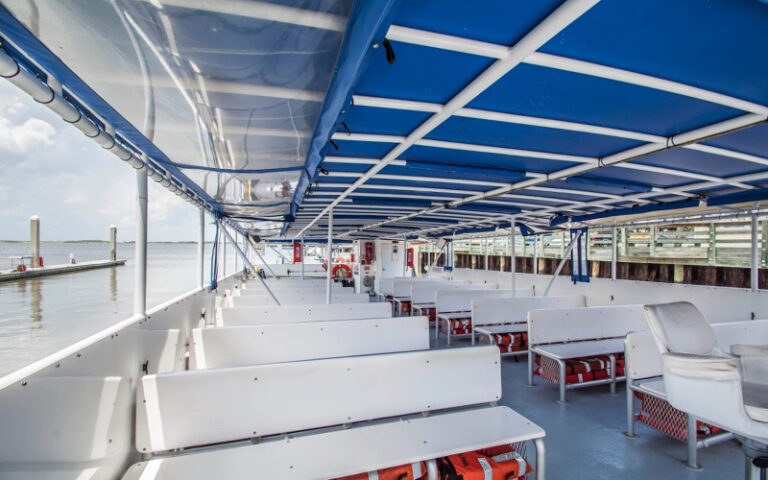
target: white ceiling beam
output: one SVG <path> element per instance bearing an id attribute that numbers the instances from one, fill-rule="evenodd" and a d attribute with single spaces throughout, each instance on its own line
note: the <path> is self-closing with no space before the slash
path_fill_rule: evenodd
<path id="1" fill-rule="evenodd" d="M 741 99 L 681 83 L 598 64 L 539 52 L 535 52 L 524 60 L 524 63 L 602 78 L 681 95 L 760 115 L 768 115 L 768 107 Z M 505 47 L 499 45 L 392 25 L 387 34 L 387 38 L 391 40 L 492 58 L 500 59 L 501 52 Z"/>
<path id="2" fill-rule="evenodd" d="M 393 160 L 397 159 L 401 154 L 432 131 L 501 78 L 561 31 L 597 4 L 599 0 L 567 0 L 516 43 L 507 49 L 504 58 L 497 60 L 464 88 L 437 112 L 415 129 L 400 143 L 386 154 L 380 163 L 372 167 L 346 191 L 336 199 L 341 200 L 377 173 Z M 336 204 L 333 203 L 327 207 L 329 211 Z"/>

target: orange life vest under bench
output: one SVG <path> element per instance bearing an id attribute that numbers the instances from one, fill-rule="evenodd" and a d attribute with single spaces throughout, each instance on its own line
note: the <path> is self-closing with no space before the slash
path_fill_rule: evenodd
<path id="1" fill-rule="evenodd" d="M 487 449 L 453 455 L 438 459 L 439 480 L 512 480 L 521 479 L 533 470 L 524 458 L 510 446 L 500 446 Z"/>
<path id="2" fill-rule="evenodd" d="M 338 480 L 419 480 L 427 478 L 426 464 L 422 462 L 383 469 L 373 472 L 358 474 L 337 479 Z"/>

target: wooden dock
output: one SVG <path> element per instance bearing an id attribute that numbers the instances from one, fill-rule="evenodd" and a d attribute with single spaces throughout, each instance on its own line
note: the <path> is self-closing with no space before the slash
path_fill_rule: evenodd
<path id="1" fill-rule="evenodd" d="M 114 261 L 106 260 L 86 261 L 74 264 L 66 264 L 46 266 L 38 268 L 30 268 L 22 272 L 11 270 L 0 271 L 0 282 L 19 280 L 31 278 L 69 273 L 124 265 L 127 261 L 123 259 Z"/>

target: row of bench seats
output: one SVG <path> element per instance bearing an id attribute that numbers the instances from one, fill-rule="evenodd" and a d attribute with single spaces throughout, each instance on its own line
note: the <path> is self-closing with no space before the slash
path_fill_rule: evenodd
<path id="1" fill-rule="evenodd" d="M 543 430 L 508 408 L 495 406 L 501 396 L 500 356 L 496 347 L 430 351 L 427 317 L 380 318 L 381 304 L 227 308 L 220 317 L 223 327 L 194 329 L 189 361 L 193 370 L 143 377 L 137 392 L 136 449 L 151 458 L 132 466 L 123 478 L 209 478 L 224 471 L 229 478 L 327 479 L 427 460 L 429 478 L 437 478 L 433 458 L 505 444 L 533 441 L 537 447 L 536 478 L 544 478 Z M 452 388 L 451 378 L 458 374 L 472 379 L 461 389 Z M 350 318 L 362 314 L 369 317 Z"/>

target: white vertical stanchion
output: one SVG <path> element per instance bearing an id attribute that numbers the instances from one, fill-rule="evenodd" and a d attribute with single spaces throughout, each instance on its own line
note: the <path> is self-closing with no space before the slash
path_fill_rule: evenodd
<path id="1" fill-rule="evenodd" d="M 538 249 L 539 237 L 538 235 L 534 235 L 533 240 L 533 274 L 536 275 L 538 274 Z"/>
<path id="2" fill-rule="evenodd" d="M 227 273 L 227 239 L 228 235 L 222 235 L 222 241 L 221 245 L 222 247 L 221 251 L 222 255 L 222 278 L 226 277 Z"/>
<path id="3" fill-rule="evenodd" d="M 137 187 L 135 255 L 134 298 L 134 304 L 133 313 L 142 317 L 146 317 L 146 294 L 147 272 L 147 206 L 148 202 L 147 183 L 147 171 L 146 167 L 136 171 L 136 183 Z"/>
<path id="4" fill-rule="evenodd" d="M 403 264 L 402 277 L 406 277 L 407 269 L 407 242 L 405 236 L 403 238 L 403 247 L 402 251 L 403 259 Z"/>
<path id="5" fill-rule="evenodd" d="M 751 266 L 750 285 L 752 290 L 757 291 L 759 286 L 758 253 L 758 218 L 756 214 L 751 217 Z"/>
<path id="6" fill-rule="evenodd" d="M 616 281 L 617 275 L 617 259 L 618 255 L 617 248 L 617 229 L 614 225 L 611 230 L 612 235 L 611 248 L 611 279 Z"/>
<path id="7" fill-rule="evenodd" d="M 489 254 L 488 241 L 488 237 L 484 237 L 484 269 L 486 272 L 489 268 Z"/>
<path id="8" fill-rule="evenodd" d="M 199 224 L 198 239 L 197 252 L 198 274 L 198 285 L 201 289 L 205 284 L 204 273 L 204 256 L 205 234 L 205 211 L 201 206 L 199 213 Z"/>
<path id="9" fill-rule="evenodd" d="M 301 258 L 301 280 L 305 280 L 305 270 L 304 266 L 305 258 L 305 250 L 304 237 L 304 233 L 303 235 L 302 233 L 300 242 L 301 242 L 300 250 Z"/>
<path id="10" fill-rule="evenodd" d="M 513 297 L 515 297 L 515 291 L 516 287 L 515 283 L 516 275 L 516 253 L 515 249 L 516 237 L 515 239 L 516 231 L 516 218 L 512 216 L 510 224 L 510 235 L 511 251 L 510 258 L 511 280 L 511 285 L 512 289 Z"/>
<path id="11" fill-rule="evenodd" d="M 326 286 L 327 290 L 326 295 L 326 303 L 331 304 L 332 275 L 333 263 L 332 251 L 333 237 L 333 209 L 331 208 L 328 212 L 328 229 L 327 252 L 327 265 Z"/>

